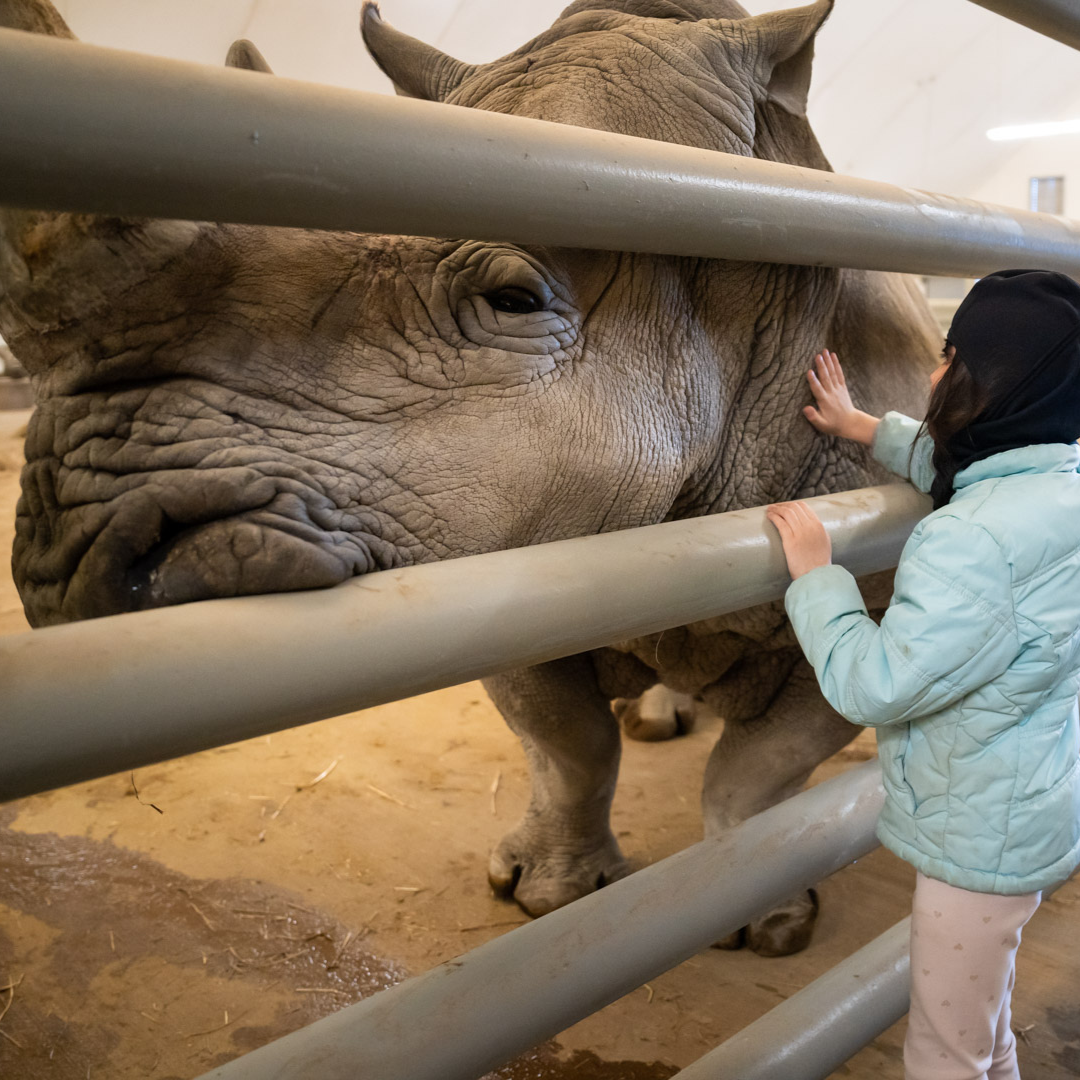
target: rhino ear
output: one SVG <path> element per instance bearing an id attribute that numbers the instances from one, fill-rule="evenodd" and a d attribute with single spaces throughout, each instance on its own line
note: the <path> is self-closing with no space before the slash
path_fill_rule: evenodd
<path id="1" fill-rule="evenodd" d="M 759 74 L 768 99 L 795 116 L 805 117 L 811 81 L 816 34 L 832 12 L 835 0 L 820 0 L 809 6 L 765 14 L 740 21 L 739 27 L 748 33 L 757 53 Z"/>
<path id="2" fill-rule="evenodd" d="M 238 39 L 231 45 L 225 62 L 226 66 L 236 68 L 255 71 L 269 74 L 273 74 L 272 70 L 265 58 L 254 44 L 246 39 Z"/>
<path id="3" fill-rule="evenodd" d="M 380 68 L 391 79 L 398 95 L 443 102 L 477 67 L 457 60 L 429 45 L 398 31 L 382 20 L 377 4 L 368 0 L 363 5 L 361 16 L 361 31 L 366 47 Z"/>

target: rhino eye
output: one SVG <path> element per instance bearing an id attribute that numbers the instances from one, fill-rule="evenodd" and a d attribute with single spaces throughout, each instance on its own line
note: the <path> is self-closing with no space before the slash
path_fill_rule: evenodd
<path id="1" fill-rule="evenodd" d="M 510 287 L 487 294 L 486 298 L 493 308 L 498 311 L 517 314 L 523 314 L 541 310 L 543 306 L 541 299 L 529 290 L 518 287 Z"/>

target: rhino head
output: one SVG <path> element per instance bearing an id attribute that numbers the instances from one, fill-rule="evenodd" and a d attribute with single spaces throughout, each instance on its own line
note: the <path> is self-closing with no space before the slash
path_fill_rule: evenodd
<path id="1" fill-rule="evenodd" d="M 330 586 L 352 575 L 754 504 L 856 476 L 860 460 L 816 453 L 814 432 L 791 419 L 807 398 L 801 371 L 852 290 L 840 271 L 429 238 L 347 234 L 186 222 L 0 210 L 0 332 L 33 376 L 39 404 L 29 427 L 14 555 L 14 577 L 34 626 L 207 598 Z M 731 0 L 576 0 L 547 32 L 493 64 L 466 65 L 395 31 L 365 4 L 361 24 L 368 47 L 402 94 L 826 168 L 804 114 L 814 37 L 832 2 L 751 18 Z M 66 27 L 45 0 L 0 0 L 0 25 L 65 35 Z M 231 62 L 261 71 L 259 54 L 241 47 Z"/>

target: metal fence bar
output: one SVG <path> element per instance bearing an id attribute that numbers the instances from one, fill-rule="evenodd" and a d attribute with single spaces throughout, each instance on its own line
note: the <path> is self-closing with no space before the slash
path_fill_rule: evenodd
<path id="1" fill-rule="evenodd" d="M 1080 49 L 1080 6 L 1076 0 L 971 0 L 976 4 L 1076 49 Z"/>
<path id="2" fill-rule="evenodd" d="M 679 1074 L 672 1080 L 811 1080 L 825 1080 L 855 1053 L 901 1018 L 909 1008 L 909 916 Z"/>
<path id="3" fill-rule="evenodd" d="M 876 846 L 874 830 L 883 797 L 878 766 L 872 761 L 751 818 L 722 838 L 700 843 L 445 964 L 207 1073 L 202 1080 L 473 1080 L 691 956 L 799 890 L 832 873 Z"/>
<path id="4" fill-rule="evenodd" d="M 1017 265 L 1036 265 L 1080 275 L 1080 226 L 1062 219 L 808 169 L 606 132 L 386 95 L 367 94 L 0 30 L 0 203 L 49 209 L 380 232 L 966 276 Z"/>
<path id="5" fill-rule="evenodd" d="M 325 590 L 213 600 L 43 629 L 0 639 L 0 800 L 9 799 L 536 663 L 778 599 L 789 584 L 781 547 L 762 507 L 371 574 Z M 810 500 L 834 538 L 834 559 L 860 574 L 895 566 L 905 539 L 930 504 L 909 485 L 895 484 Z"/>

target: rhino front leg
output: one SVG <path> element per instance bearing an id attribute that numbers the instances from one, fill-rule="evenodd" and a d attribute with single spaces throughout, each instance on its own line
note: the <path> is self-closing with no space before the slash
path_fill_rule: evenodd
<path id="1" fill-rule="evenodd" d="M 816 766 L 848 744 L 861 730 L 843 719 L 822 697 L 809 664 L 800 658 L 779 693 L 763 714 L 752 719 L 725 723 L 724 731 L 706 766 L 703 806 L 706 837 L 713 837 L 799 792 Z M 819 910 L 815 890 L 807 890 L 750 923 L 744 930 L 746 943 L 761 956 L 782 956 L 800 951 L 809 943 Z M 735 948 L 742 944 L 743 932 L 716 943 L 721 948 Z"/>
<path id="2" fill-rule="evenodd" d="M 621 748 L 618 725 L 607 700 L 598 689 L 594 668 L 588 656 L 581 655 L 484 679 L 486 690 L 524 746 L 531 777 L 531 801 L 522 821 L 497 846 L 490 858 L 489 880 L 496 893 L 513 898 L 528 914 L 539 917 L 627 874 L 628 867 L 609 826 L 609 813 L 616 783 Z"/>

